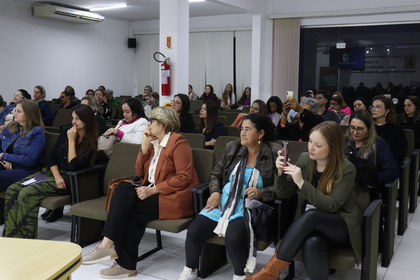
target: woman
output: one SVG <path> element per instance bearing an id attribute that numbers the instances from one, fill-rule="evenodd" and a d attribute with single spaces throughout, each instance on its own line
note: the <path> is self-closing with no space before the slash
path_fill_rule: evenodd
<path id="1" fill-rule="evenodd" d="M 249 107 L 251 100 L 251 89 L 250 87 L 246 87 L 241 97 L 238 102 L 239 109 L 241 109 L 241 107 Z"/>
<path id="2" fill-rule="evenodd" d="M 97 122 L 98 126 L 98 135 L 102 135 L 107 130 L 106 123 L 102 116 L 103 110 L 103 109 L 99 102 L 95 97 L 90 95 L 87 95 L 82 98 L 81 103 L 87 105 L 91 106 L 94 112 L 95 118 Z"/>
<path id="3" fill-rule="evenodd" d="M 332 121 L 326 121 L 314 127 L 311 131 L 308 146 L 308 153 L 302 153 L 295 166 L 287 161 L 280 151 L 276 161 L 277 171 L 275 175 L 275 184 L 280 198 L 287 198 L 298 195 L 298 204 L 294 221 L 285 234 L 278 250 L 265 267 L 246 279 L 277 280 L 282 270 L 288 266 L 298 252 L 302 250 L 303 261 L 309 279 L 327 279 L 329 274 L 328 249 L 332 246 L 342 246 L 351 248 L 358 262 L 361 262 L 362 250 L 362 214 L 357 204 L 354 183 L 356 169 L 350 162 L 345 159 L 343 153 L 344 143 L 340 126 Z"/>
<path id="4" fill-rule="evenodd" d="M 275 199 L 274 179 L 273 175 L 276 170 L 275 162 L 280 145 L 273 142 L 274 138 L 274 126 L 267 116 L 256 114 L 250 114 L 245 117 L 241 127 L 240 140 L 231 141 L 227 145 L 224 154 L 211 173 L 209 183 L 210 196 L 205 207 L 188 228 L 185 246 L 186 264 L 178 280 L 185 280 L 196 279 L 199 260 L 204 242 L 216 233 L 225 237 L 225 242 L 228 255 L 233 265 L 235 275 L 233 279 L 245 279 L 245 271 L 253 272 L 255 265 L 255 256 L 253 252 L 255 241 L 249 239 L 252 229 L 248 224 L 250 216 L 244 205 L 244 197 L 246 196 L 250 199 L 257 199 L 263 201 L 271 201 Z"/>
<path id="5" fill-rule="evenodd" d="M 180 121 L 180 132 L 183 133 L 192 133 L 194 130 L 195 125 L 194 122 L 192 115 L 188 113 L 190 108 L 190 100 L 187 95 L 181 93 L 174 95 L 173 103 L 173 107 L 178 114 Z"/>
<path id="6" fill-rule="evenodd" d="M 204 134 L 205 138 L 205 149 L 213 149 L 215 145 L 216 141 L 219 136 L 225 135 L 224 124 L 218 121 L 218 109 L 216 104 L 211 101 L 206 101 L 202 106 L 200 113 L 200 120 L 196 126 L 195 133 L 200 133 Z"/>
<path id="7" fill-rule="evenodd" d="M 5 107 L 0 113 L 0 133 L 1 133 L 5 126 L 13 121 L 14 112 L 13 112 L 18 102 L 25 99 L 29 99 L 30 101 L 31 97 L 30 95 L 26 90 L 22 89 L 20 89 L 14 93 L 13 98 L 13 104 L 11 104 Z"/>
<path id="8" fill-rule="evenodd" d="M 419 98 L 415 96 L 407 96 L 404 102 L 404 111 L 403 118 L 400 124 L 404 129 L 409 129 L 413 130 L 414 134 L 415 144 L 415 148 L 418 149 L 420 148 L 420 98 Z"/>
<path id="9" fill-rule="evenodd" d="M 14 111 L 14 120 L 6 126 L 0 136 L 0 179 L 0 190 L 5 190 L 11 184 L 40 170 L 40 165 L 43 160 L 43 154 L 46 141 L 44 133 L 44 127 L 38 107 L 35 102 L 28 100 L 23 100 L 18 102 Z"/>
<path id="10" fill-rule="evenodd" d="M 105 101 L 104 96 L 104 92 L 103 90 L 98 88 L 98 89 L 95 90 L 95 97 L 99 102 L 103 109 L 103 113 L 102 115 L 105 120 L 110 119 L 111 117 L 111 110 L 109 106 Z"/>
<path id="11" fill-rule="evenodd" d="M 111 259 L 118 258 L 111 268 L 100 270 L 101 277 L 109 278 L 117 278 L 135 276 L 138 252 L 138 247 L 143 235 L 148 221 L 159 219 L 177 219 L 189 217 L 193 215 L 191 188 L 199 184 L 198 179 L 194 166 L 191 149 L 185 137 L 178 134 L 179 128 L 179 119 L 174 109 L 170 107 L 158 107 L 151 111 L 149 124 L 143 135 L 143 139 L 136 163 L 136 171 L 137 175 L 144 178 L 141 185 L 126 184 L 117 186 L 111 202 L 110 209 L 103 232 L 104 238 L 89 255 L 83 258 L 83 264 L 91 264 Z"/>
<path id="12" fill-rule="evenodd" d="M 277 96 L 273 96 L 269 98 L 266 104 L 266 105 L 269 110 L 269 114 L 268 115 L 271 119 L 275 127 L 276 126 L 277 126 L 281 118 L 281 116 L 283 109 L 283 105 L 279 97 Z"/>
<path id="13" fill-rule="evenodd" d="M 342 121 L 345 116 L 347 116 L 347 115 L 342 109 L 341 105 L 343 102 L 340 96 L 336 95 L 331 98 L 329 110 L 330 110 L 336 113 L 338 117 L 340 122 Z M 347 108 L 349 108 L 348 106 Z"/>
<path id="14" fill-rule="evenodd" d="M 399 167 L 401 166 L 405 158 L 407 151 L 407 147 L 408 143 L 403 127 L 396 123 L 396 116 L 393 103 L 391 99 L 386 97 L 382 95 L 378 95 L 373 98 L 373 104 L 369 108 L 371 112 L 372 116 L 375 121 L 375 126 L 377 135 L 383 139 L 388 143 L 390 150 Z"/>
<path id="15" fill-rule="evenodd" d="M 124 143 L 128 143 L 141 144 L 142 142 L 143 133 L 147 126 L 148 121 L 146 117 L 142 107 L 140 101 L 134 98 L 129 98 L 124 100 L 122 106 L 123 115 L 123 119 L 119 121 L 115 128 L 109 128 L 103 135 L 109 135 L 113 134 L 117 136 L 120 141 Z"/>
<path id="16" fill-rule="evenodd" d="M 347 155 L 352 154 L 357 157 L 367 160 L 368 164 L 375 169 L 376 176 L 379 181 L 379 188 L 387 182 L 397 179 L 399 175 L 399 170 L 396 162 L 390 151 L 388 144 L 384 140 L 377 136 L 374 122 L 368 111 L 364 110 L 357 110 L 350 116 L 350 125 L 346 135 L 345 154 Z"/>
<path id="17" fill-rule="evenodd" d="M 277 127 L 276 128 L 277 135 L 277 139 L 285 140 L 302 141 L 309 141 L 309 136 L 310 132 L 315 126 L 324 121 L 321 116 L 317 114 L 318 110 L 318 103 L 315 99 L 307 97 L 303 99 L 300 104 L 294 99 L 290 100 L 286 100 L 283 105 L 283 114 Z M 295 110 L 299 115 L 298 122 L 288 122 L 287 119 L 288 114 L 291 109 Z"/>
<path id="18" fill-rule="evenodd" d="M 218 108 L 219 104 L 219 101 L 215 93 L 214 94 L 214 89 L 212 85 L 206 85 L 203 93 L 200 98 L 200 100 L 203 100 L 203 104 L 204 103 L 208 101 L 213 101 L 217 106 Z"/>
<path id="19" fill-rule="evenodd" d="M 337 91 L 333 93 L 332 97 L 339 97 L 341 101 L 339 104 L 340 108 L 340 111 L 346 113 L 344 114 L 349 115 L 351 114 L 351 110 L 349 106 L 346 103 L 342 93 Z"/>
<path id="20" fill-rule="evenodd" d="M 94 96 L 95 94 L 93 89 L 89 89 L 86 91 L 86 95 L 90 96 Z"/>
<path id="21" fill-rule="evenodd" d="M 192 85 L 188 85 L 188 96 L 190 100 L 199 100 L 199 96 L 198 95 L 194 93 Z"/>
<path id="22" fill-rule="evenodd" d="M 357 97 L 353 102 L 353 107 L 354 111 L 360 110 L 362 109 L 367 110 L 369 106 L 365 99 L 362 97 Z M 350 115 L 348 115 L 344 117 L 341 122 L 340 125 L 348 126 L 350 123 Z"/>
<path id="23" fill-rule="evenodd" d="M 86 105 L 78 105 L 72 109 L 72 127 L 68 129 L 63 129 L 53 146 L 46 161 L 46 168 L 43 168 L 40 173 L 33 174 L 11 185 L 7 190 L 5 200 L 5 224 L 3 232 L 3 237 L 36 238 L 37 236 L 38 216 L 39 206 L 42 200 L 47 197 L 61 195 L 66 195 L 70 193 L 69 186 L 69 182 L 67 172 L 79 170 L 87 167 L 97 148 L 97 126 L 92 108 Z M 38 179 L 35 183 L 25 186 L 25 182 L 33 178 Z"/>
<path id="24" fill-rule="evenodd" d="M 46 93 L 45 89 L 43 86 L 37 85 L 34 89 L 33 95 L 34 99 L 37 103 L 42 117 L 42 121 L 47 125 L 51 124 L 54 118 L 50 107 L 47 101 L 45 101 Z"/>
<path id="25" fill-rule="evenodd" d="M 221 107 L 225 109 L 234 109 L 231 107 L 235 106 L 236 102 L 236 96 L 234 92 L 233 94 L 233 88 L 231 84 L 227 84 L 223 93 L 222 92 L 221 101 Z"/>
<path id="26" fill-rule="evenodd" d="M 250 108 L 250 114 L 258 114 L 267 115 L 268 113 L 266 104 L 262 100 L 258 99 L 252 103 L 252 104 Z M 236 118 L 234 122 L 230 125 L 233 126 L 240 127 L 245 116 L 247 116 L 247 114 L 243 113 L 239 113 Z"/>

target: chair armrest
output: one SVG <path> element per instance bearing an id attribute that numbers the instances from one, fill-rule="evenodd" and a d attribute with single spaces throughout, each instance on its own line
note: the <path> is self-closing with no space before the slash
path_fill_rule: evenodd
<path id="1" fill-rule="evenodd" d="M 191 189 L 191 190 L 193 194 L 193 200 L 194 214 L 195 218 L 204 207 L 202 203 L 199 201 L 202 201 L 204 199 L 200 196 L 202 196 L 202 191 L 203 187 L 204 189 L 208 188 L 208 182 L 197 185 Z"/>
<path id="2" fill-rule="evenodd" d="M 81 170 L 75 171 L 71 171 L 67 172 L 70 182 L 70 188 L 72 200 L 72 205 L 79 202 L 96 198 L 100 197 L 104 195 L 103 189 L 104 183 L 104 174 L 106 166 L 102 164 L 96 164 L 98 165 L 91 166 Z"/>
<path id="3" fill-rule="evenodd" d="M 381 199 L 374 199 L 369 205 L 363 214 L 364 218 L 363 224 L 364 230 L 363 229 L 364 234 L 362 242 L 363 243 L 362 248 L 363 248 L 362 257 L 362 264 L 361 279 L 376 279 L 378 258 L 378 244 L 380 224 L 380 212 L 381 206 L 383 202 Z"/>
<path id="4" fill-rule="evenodd" d="M 284 199 L 279 199 L 275 200 L 275 204 L 277 205 L 278 224 L 277 222 L 278 227 L 277 230 L 277 240 L 281 240 L 281 239 L 284 235 L 289 227 L 293 222 L 295 217 L 297 204 L 297 195 L 295 195 L 290 198 Z"/>

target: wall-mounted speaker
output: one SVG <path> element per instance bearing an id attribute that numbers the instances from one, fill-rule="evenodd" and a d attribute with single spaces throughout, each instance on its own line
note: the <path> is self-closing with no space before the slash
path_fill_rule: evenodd
<path id="1" fill-rule="evenodd" d="M 128 48 L 136 48 L 137 44 L 136 38 L 128 38 Z"/>

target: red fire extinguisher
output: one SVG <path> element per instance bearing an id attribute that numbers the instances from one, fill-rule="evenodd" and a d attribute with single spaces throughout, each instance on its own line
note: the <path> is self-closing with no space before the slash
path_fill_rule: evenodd
<path id="1" fill-rule="evenodd" d="M 171 74 L 170 67 L 171 69 L 169 58 L 166 58 L 161 65 L 161 94 L 167 96 L 171 95 L 171 82 L 170 84 L 171 77 L 170 79 Z"/>

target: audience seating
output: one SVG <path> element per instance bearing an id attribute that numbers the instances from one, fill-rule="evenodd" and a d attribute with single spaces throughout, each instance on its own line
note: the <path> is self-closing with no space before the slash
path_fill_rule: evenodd
<path id="1" fill-rule="evenodd" d="M 228 124 L 226 116 L 223 116 L 219 115 L 218 117 L 218 121 L 222 122 L 224 125 L 229 125 L 232 123 Z"/>
<path id="2" fill-rule="evenodd" d="M 70 209 L 72 217 L 71 241 L 83 246 L 90 244 L 100 239 L 103 227 L 107 214 L 104 209 L 108 182 L 112 179 L 123 177 L 129 177 L 135 174 L 135 163 L 140 145 L 123 143 L 117 143 L 111 156 L 107 166 L 97 166 L 72 174 L 72 192 L 74 197 L 77 201 Z M 185 218 L 174 220 L 155 220 L 148 223 L 147 227 L 156 230 L 156 235 L 157 247 L 139 257 L 138 261 L 154 253 L 162 248 L 161 231 L 167 231 L 177 233 L 187 228 L 194 218 Z M 214 152 L 210 150 L 200 149 L 192 149 L 195 166 L 200 182 L 207 181 L 210 173 L 214 165 Z M 120 164 L 124 161 L 124 165 Z"/>
<path id="3" fill-rule="evenodd" d="M 304 142 L 288 140 L 278 140 L 277 143 L 279 143 L 281 146 L 283 141 L 288 142 L 288 156 L 292 164 L 296 164 L 297 161 L 302 152 L 308 152 L 308 142 Z"/>
<path id="4" fill-rule="evenodd" d="M 51 210 L 54 210 L 60 207 L 71 204 L 71 200 L 70 195 L 66 195 L 62 196 L 53 196 L 43 199 L 40 206 Z M 56 134 L 58 133 L 45 132 L 46 139 L 46 143 L 44 151 L 44 159 L 47 157 L 51 148 L 60 134 Z M 4 222 L 4 209 L 5 197 L 6 191 L 0 191 L 0 223 L 3 224 Z"/>
<path id="5" fill-rule="evenodd" d="M 182 135 L 186 138 L 191 148 L 194 148 L 205 149 L 205 138 L 204 134 L 196 133 L 179 133 Z"/>
<path id="6" fill-rule="evenodd" d="M 403 235 L 408 224 L 408 200 L 409 190 L 410 168 L 411 160 L 406 158 L 400 168 L 399 184 L 398 195 L 399 206 L 398 207 L 398 220 L 397 235 Z"/>
<path id="7" fill-rule="evenodd" d="M 225 108 L 223 111 L 219 111 L 218 114 L 220 116 L 225 116 L 226 118 L 226 125 L 230 125 L 229 126 L 235 121 L 237 116 L 239 112 L 238 110 L 227 111 Z"/>
<path id="8" fill-rule="evenodd" d="M 410 169 L 409 190 L 409 213 L 414 213 L 417 206 L 417 203 L 419 176 L 418 172 L 420 167 L 420 150 L 415 148 L 415 143 L 414 134 L 413 130 L 405 129 L 405 132 L 408 142 L 407 154 L 406 157 L 411 159 Z"/>
<path id="9" fill-rule="evenodd" d="M 376 280 L 378 257 L 378 242 L 380 222 L 380 210 L 382 203 L 382 199 L 375 199 L 371 201 L 369 189 L 365 186 L 357 183 L 355 183 L 356 197 L 358 203 L 363 213 L 364 218 L 362 230 L 363 245 L 362 256 L 361 276 L 360 279 L 365 280 Z M 328 255 L 329 264 L 331 269 L 346 270 L 352 270 L 358 264 L 351 248 L 342 248 L 334 247 L 329 250 Z M 294 272 L 294 262 L 289 267 L 289 274 L 285 279 L 291 280 L 295 277 Z M 296 261 L 302 262 L 301 252 L 293 259 Z M 281 214 L 278 217 L 283 218 Z"/>
<path id="10" fill-rule="evenodd" d="M 70 109 L 60 108 L 55 116 L 51 126 L 46 126 L 46 131 L 58 133 L 61 131 L 61 127 L 65 125 L 71 125 L 72 119 L 72 110 Z"/>
<path id="11" fill-rule="evenodd" d="M 225 129 L 226 136 L 229 136 L 240 137 L 240 128 L 238 127 L 234 127 L 225 125 L 224 127 Z"/>
<path id="12" fill-rule="evenodd" d="M 190 100 L 190 112 L 192 112 L 197 113 L 201 108 L 203 104 L 203 100 Z"/>
<path id="13" fill-rule="evenodd" d="M 239 134 L 237 137 L 233 136 L 219 136 L 216 141 L 216 143 L 213 149 L 214 153 L 215 151 L 215 155 L 216 165 L 218 161 L 219 161 L 223 154 L 225 150 L 227 143 L 234 140 L 238 140 L 239 138 Z"/>

